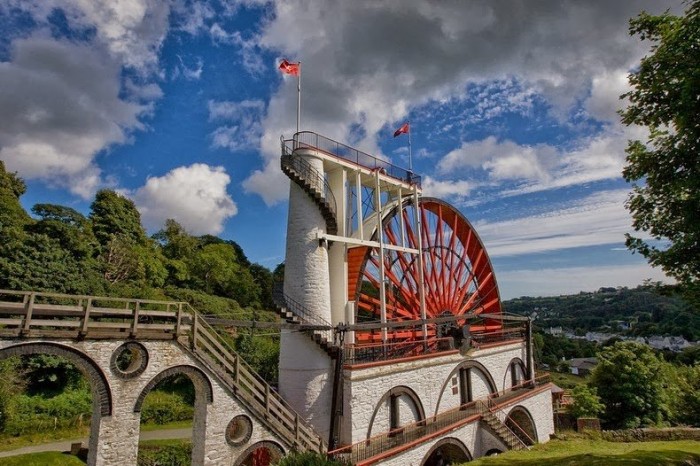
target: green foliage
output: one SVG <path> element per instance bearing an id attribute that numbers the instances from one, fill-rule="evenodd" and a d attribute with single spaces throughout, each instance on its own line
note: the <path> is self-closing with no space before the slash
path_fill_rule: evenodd
<path id="1" fill-rule="evenodd" d="M 552 297 L 523 297 L 506 301 L 504 305 L 506 311 L 522 315 L 538 314 L 534 322 L 539 328 L 561 327 L 573 330 L 577 328 L 582 335 L 589 331 L 599 331 L 616 332 L 632 336 L 677 335 L 692 341 L 700 339 L 700 310 L 685 298 L 676 287 L 666 287 L 650 283 L 630 289 L 626 288 L 601 288 L 598 292 Z M 623 331 L 617 328 L 617 320 L 632 324 L 631 330 Z M 547 345 L 552 343 L 546 340 L 544 348 L 546 353 Z"/>
<path id="2" fill-rule="evenodd" d="M 275 466 L 345 466 L 347 463 L 342 462 L 328 458 L 327 456 L 319 453 L 307 451 L 308 452 L 293 452 L 285 456 L 275 463 Z"/>
<path id="3" fill-rule="evenodd" d="M 605 405 L 603 419 L 608 426 L 614 428 L 629 428 L 658 425 L 668 416 L 667 395 L 665 381 L 663 375 L 667 370 L 667 365 L 657 357 L 650 347 L 632 342 L 620 342 L 603 349 L 598 355 L 598 364 L 592 373 L 591 382 Z"/>
<path id="4" fill-rule="evenodd" d="M 278 340 L 269 338 L 264 336 L 252 336 L 249 334 L 242 334 L 235 340 L 235 349 L 248 364 L 266 381 L 273 386 L 277 386 L 278 376 L 279 354 L 280 348 Z"/>
<path id="5" fill-rule="evenodd" d="M 7 411 L 7 418 L 4 431 L 10 435 L 20 435 L 31 432 L 47 431 L 61 428 L 85 425 L 89 424 L 93 410 L 90 391 L 84 388 L 66 390 L 56 396 L 48 397 L 41 395 L 32 396 L 24 394 L 16 395 L 9 400 Z"/>
<path id="6" fill-rule="evenodd" d="M 0 431 L 4 430 L 7 422 L 9 405 L 11 398 L 17 395 L 23 391 L 25 383 L 21 370 L 19 357 L 11 357 L 0 361 Z"/>
<path id="7" fill-rule="evenodd" d="M 138 466 L 160 466 L 164 465 L 171 466 L 187 466 L 191 465 L 192 446 L 191 442 L 186 440 L 172 440 L 164 441 L 159 441 L 140 442 L 137 463 Z"/>
<path id="8" fill-rule="evenodd" d="M 700 365 L 693 366 L 680 366 L 675 368 L 671 374 L 671 407 L 672 419 L 675 424 L 688 425 L 696 427 L 700 427 Z"/>
<path id="9" fill-rule="evenodd" d="M 573 398 L 574 402 L 570 409 L 570 413 L 576 418 L 585 417 L 596 417 L 605 410 L 605 405 L 601 403 L 600 397 L 597 394 L 597 390 L 584 384 L 579 384 L 573 388 L 571 394 Z"/>
<path id="10" fill-rule="evenodd" d="M 194 411 L 192 405 L 186 403 L 181 395 L 174 393 L 170 393 L 159 390 L 152 390 L 146 397 L 143 404 L 141 414 L 141 423 L 165 424 L 170 422 L 187 420 L 193 418 Z"/>
<path id="11" fill-rule="evenodd" d="M 111 190 L 100 190 L 96 195 L 95 199 L 91 206 L 90 217 L 95 237 L 104 248 L 115 237 L 128 244 L 144 244 L 146 240 L 145 232 L 141 224 L 140 215 L 133 201 Z"/>
<path id="12" fill-rule="evenodd" d="M 684 16 L 679 17 L 666 13 L 655 17 L 644 12 L 630 22 L 630 33 L 652 43 L 651 54 L 643 58 L 637 71 L 629 75 L 629 81 L 633 89 L 623 96 L 629 98 L 629 106 L 621 113 L 623 124 L 646 126 L 650 132 L 646 144 L 639 140 L 631 141 L 627 148 L 627 163 L 622 175 L 635 185 L 626 205 L 632 214 L 634 230 L 649 233 L 655 241 L 649 241 L 628 235 L 626 244 L 630 249 L 643 255 L 653 266 L 659 266 L 668 274 L 687 284 L 700 281 L 700 223 L 697 216 L 700 211 L 700 158 L 698 154 L 700 137 L 700 0 L 691 1 Z"/>
<path id="13" fill-rule="evenodd" d="M 30 394 L 44 393 L 44 395 L 57 394 L 67 388 L 71 389 L 86 388 L 86 382 L 82 374 L 76 367 L 76 366 L 63 357 L 43 354 L 37 354 L 38 355 L 25 356 L 21 358 L 21 372 L 26 383 L 27 389 Z"/>

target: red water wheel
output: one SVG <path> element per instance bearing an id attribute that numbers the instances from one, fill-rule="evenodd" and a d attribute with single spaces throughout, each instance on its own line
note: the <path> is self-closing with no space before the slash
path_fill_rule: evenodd
<path id="1" fill-rule="evenodd" d="M 497 283 L 488 255 L 475 230 L 462 214 L 446 202 L 433 198 L 421 198 L 417 210 L 411 200 L 404 201 L 403 205 L 394 207 L 384 218 L 382 231 L 384 244 L 419 249 L 419 234 L 422 245 L 422 280 L 425 296 L 426 318 L 501 313 L 501 304 Z M 428 324 L 426 333 L 419 321 L 421 317 L 420 294 L 421 275 L 418 254 L 385 248 L 383 260 L 387 322 L 414 322 L 412 326 L 387 329 L 387 342 L 402 342 L 429 339 L 439 335 L 439 324 Z M 381 314 L 380 288 L 381 284 L 381 260 L 378 248 L 360 247 L 348 250 L 349 283 L 349 299 L 356 301 L 356 323 L 379 322 Z M 381 330 L 373 329 L 356 332 L 356 343 L 368 343 L 381 341 Z M 480 327 L 472 326 L 471 331 L 486 330 L 485 326 L 500 327 L 500 321 L 488 319 Z M 378 241 L 378 232 L 374 231 L 372 240 Z M 455 322 L 457 326 L 465 324 L 463 320 Z M 416 220 L 416 212 L 420 219 L 420 228 Z"/>

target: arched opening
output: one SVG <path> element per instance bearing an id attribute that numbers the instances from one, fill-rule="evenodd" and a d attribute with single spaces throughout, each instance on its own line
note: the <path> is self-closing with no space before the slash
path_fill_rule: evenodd
<path id="1" fill-rule="evenodd" d="M 444 466 L 460 464 L 471 461 L 473 458 L 467 447 L 459 440 L 455 438 L 448 437 L 437 442 L 425 456 L 421 464 L 423 466 Z"/>
<path id="2" fill-rule="evenodd" d="M 525 365 L 520 358 L 513 358 L 508 365 L 506 372 L 504 375 L 503 385 L 503 389 L 505 390 L 512 387 L 517 387 L 522 385 L 526 380 L 526 370 Z"/>
<path id="3" fill-rule="evenodd" d="M 213 399 L 213 393 L 211 383 L 205 374 L 199 369 L 193 366 L 183 365 L 169 368 L 152 378 L 139 395 L 134 406 L 134 413 L 141 413 L 141 425 L 154 424 L 184 423 L 182 437 L 190 437 L 192 442 L 192 464 L 200 464 L 204 461 L 205 428 L 207 404 L 211 403 Z M 185 434 L 190 423 L 189 435 Z"/>
<path id="4" fill-rule="evenodd" d="M 424 409 L 419 397 L 411 388 L 404 386 L 397 386 L 386 392 L 380 399 L 376 406 L 370 421 L 367 435 L 367 439 L 371 437 L 373 431 L 379 433 L 397 430 L 402 426 L 414 423 L 425 419 L 425 414 Z"/>
<path id="5" fill-rule="evenodd" d="M 502 450 L 494 448 L 489 450 L 483 455 L 486 456 L 496 456 L 504 452 Z"/>
<path id="6" fill-rule="evenodd" d="M 269 466 L 275 463 L 284 456 L 285 453 L 282 447 L 277 443 L 269 441 L 262 441 L 254 444 L 243 452 L 239 458 L 234 464 L 234 466 Z"/>
<path id="7" fill-rule="evenodd" d="M 81 424 L 90 426 L 89 443 L 87 461 L 90 466 L 96 464 L 96 456 L 101 418 L 112 414 L 112 400 L 111 391 L 105 376 L 97 364 L 85 354 L 73 348 L 54 343 L 35 342 L 19 344 L 0 349 L 0 359 L 10 366 L 18 364 L 17 368 L 31 380 L 25 380 L 24 386 L 30 391 L 23 394 L 24 418 L 17 421 L 30 423 L 32 432 L 37 432 L 45 422 L 49 422 L 51 431 L 56 425 L 76 425 Z M 3 395 L 3 402 L 11 402 L 13 398 Z M 13 421 L 2 416 L 5 421 Z M 14 426 L 21 429 L 20 425 Z"/>
<path id="8" fill-rule="evenodd" d="M 538 439 L 535 424 L 529 411 L 525 408 L 521 406 L 517 406 L 509 412 L 505 423 L 525 444 L 529 446 L 537 443 Z"/>
<path id="9" fill-rule="evenodd" d="M 462 406 L 497 393 L 496 383 L 487 368 L 477 361 L 469 360 L 458 365 L 449 375 L 443 385 L 436 407 L 435 414 Z"/>

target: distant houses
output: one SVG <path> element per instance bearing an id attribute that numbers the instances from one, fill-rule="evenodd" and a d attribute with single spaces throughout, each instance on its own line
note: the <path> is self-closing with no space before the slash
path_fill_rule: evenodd
<path id="1" fill-rule="evenodd" d="M 584 336 L 577 335 L 571 330 L 559 326 L 546 328 L 544 332 L 550 335 L 564 337 L 572 339 L 583 339 L 601 344 L 606 342 L 613 338 L 621 340 L 629 340 L 644 344 L 658 350 L 670 350 L 676 352 L 680 352 L 686 348 L 700 344 L 700 342 L 691 342 L 680 336 L 663 336 L 655 335 L 648 337 L 638 337 L 621 335 L 616 333 L 602 332 L 586 332 Z M 613 323 L 623 330 L 628 330 L 632 327 L 632 322 L 616 321 Z"/>

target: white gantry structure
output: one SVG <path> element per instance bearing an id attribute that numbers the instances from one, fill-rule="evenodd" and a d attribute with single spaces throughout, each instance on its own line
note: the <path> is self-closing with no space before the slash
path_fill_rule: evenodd
<path id="1" fill-rule="evenodd" d="M 442 200 L 422 196 L 420 176 L 313 132 L 299 132 L 291 140 L 282 140 L 281 168 L 291 180 L 284 281 L 276 296 L 285 318 L 299 327 L 282 330 L 278 391 L 328 442 L 330 455 L 359 464 L 433 465 L 459 462 L 506 449 L 521 448 L 548 440 L 553 431 L 551 385 L 535 377 L 529 319 L 503 314 L 497 282 L 485 248 L 469 221 L 456 209 Z"/>

